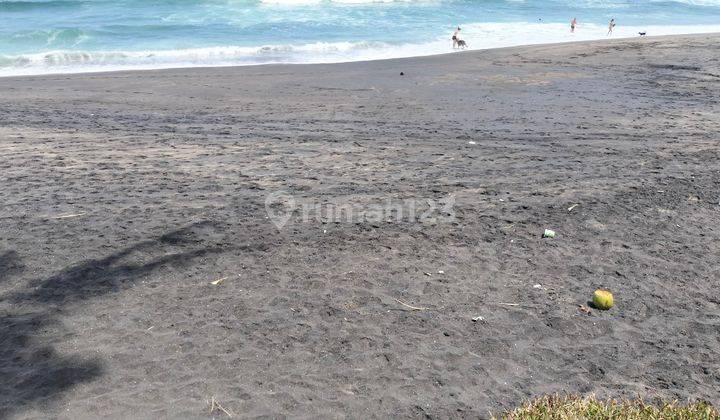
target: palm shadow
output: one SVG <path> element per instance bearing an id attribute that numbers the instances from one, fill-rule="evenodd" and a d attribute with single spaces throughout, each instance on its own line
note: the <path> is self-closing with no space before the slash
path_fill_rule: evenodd
<path id="1" fill-rule="evenodd" d="M 20 258 L 16 251 L 11 250 L 0 254 L 0 283 L 1 283 L 8 278 L 14 275 L 16 275 L 24 271 L 24 267 Z"/>
<path id="2" fill-rule="evenodd" d="M 139 280 L 149 275 L 160 267 L 179 267 L 190 264 L 197 258 L 226 251 L 227 247 L 213 243 L 210 233 L 219 229 L 219 225 L 212 222 L 203 222 L 193 224 L 152 239 L 140 242 L 100 259 L 90 259 L 68 267 L 48 278 L 35 280 L 25 289 L 0 297 L 0 302 L 4 301 L 11 304 L 11 310 L 0 314 L 0 404 L 0 419 L 34 407 L 44 407 L 76 384 L 91 381 L 103 374 L 102 360 L 60 355 L 55 349 L 52 342 L 42 336 L 45 331 L 63 327 L 57 316 L 83 301 L 130 288 Z M 13 250 L 0 255 L 0 282 L 23 271 L 23 266 L 19 256 Z"/>

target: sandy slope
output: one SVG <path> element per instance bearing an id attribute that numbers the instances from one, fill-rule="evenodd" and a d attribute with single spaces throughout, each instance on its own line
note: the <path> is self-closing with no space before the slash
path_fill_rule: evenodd
<path id="1" fill-rule="evenodd" d="M 0 79 L 0 354 L 0 417 L 146 417 L 206 417 L 213 395 L 228 411 L 245 416 L 474 417 L 514 406 L 526 397 L 557 391 L 720 401 L 720 272 L 718 267 L 720 203 L 720 36 L 711 35 L 518 48 L 413 59 L 334 65 L 249 67 Z M 363 210 L 379 204 L 416 200 L 419 210 L 452 195 L 454 220 L 384 222 L 356 216 L 352 222 L 303 221 L 299 212 L 279 231 L 266 216 L 265 197 L 280 190 L 293 196 L 297 205 L 330 204 Z M 578 310 L 599 286 L 616 294 L 617 308 L 588 315 Z M 559 232 L 555 240 L 539 238 L 545 227 Z M 416 312 L 395 300 L 426 309 Z M 219 287 L 208 283 L 227 276 Z"/>

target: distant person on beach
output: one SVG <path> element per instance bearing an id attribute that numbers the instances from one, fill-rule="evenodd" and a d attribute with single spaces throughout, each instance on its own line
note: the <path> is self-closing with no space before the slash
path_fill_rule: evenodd
<path id="1" fill-rule="evenodd" d="M 574 33 L 577 25 L 577 19 L 575 18 L 573 18 L 570 25 L 571 29 L 571 33 Z"/>
<path id="2" fill-rule="evenodd" d="M 462 28 L 458 27 L 457 28 L 453 34 L 452 38 L 453 44 L 453 49 L 457 48 L 459 45 L 460 38 L 459 36 L 461 29 Z"/>
<path id="3" fill-rule="evenodd" d="M 607 36 L 610 36 L 613 32 L 614 28 L 616 25 L 614 18 L 609 22 L 609 24 Z"/>

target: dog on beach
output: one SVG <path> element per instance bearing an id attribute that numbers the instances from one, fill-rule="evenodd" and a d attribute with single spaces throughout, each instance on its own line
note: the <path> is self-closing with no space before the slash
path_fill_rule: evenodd
<path id="1" fill-rule="evenodd" d="M 464 49 L 467 48 L 467 44 L 466 41 L 458 39 L 457 41 L 456 39 L 457 45 L 457 47 L 460 48 Z"/>

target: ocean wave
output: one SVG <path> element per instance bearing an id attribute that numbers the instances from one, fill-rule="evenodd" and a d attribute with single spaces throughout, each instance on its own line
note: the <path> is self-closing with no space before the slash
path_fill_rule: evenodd
<path id="1" fill-rule="evenodd" d="M 392 3 L 399 2 L 407 3 L 430 2 L 438 0 L 224 0 L 203 0 L 190 2 L 189 0 L 164 0 L 157 3 L 171 4 L 194 3 L 207 4 L 230 3 L 238 5 L 251 5 L 255 4 L 278 5 L 316 5 L 325 3 L 348 4 Z M 11 12 L 58 9 L 78 8 L 87 5 L 96 5 L 99 3 L 112 2 L 109 0 L 9 0 L 0 0 L 0 11 Z"/>
<path id="2" fill-rule="evenodd" d="M 715 7 L 720 6 L 720 0 L 650 0 L 651 3 L 673 3 L 684 4 L 694 6 L 704 6 Z"/>
<path id="3" fill-rule="evenodd" d="M 17 12 L 35 10 L 39 10 L 64 9 L 81 7 L 86 1 L 68 0 L 58 0 L 36 1 L 20 1 L 0 1 L 0 12 Z"/>
<path id="4" fill-rule="evenodd" d="M 327 43 L 320 42 L 311 44 L 297 45 L 269 45 L 254 47 L 226 46 L 172 50 L 144 51 L 51 51 L 43 53 L 9 56 L 0 55 L 0 67 L 16 66 L 20 67 L 94 65 L 100 66 L 115 65 L 171 64 L 175 63 L 196 64 L 228 63 L 239 62 L 257 59 L 262 61 L 287 59 L 291 62 L 294 54 L 298 60 L 302 55 L 310 59 L 326 56 L 347 54 L 356 51 L 374 51 L 391 48 L 389 44 L 373 42 L 347 42 Z"/>
<path id="5" fill-rule="evenodd" d="M 223 46 L 170 50 L 134 51 L 73 51 L 57 50 L 34 54 L 0 55 L 0 76 L 107 71 L 115 70 L 268 64 L 277 63 L 325 63 L 359 61 L 432 55 L 453 52 L 448 34 L 444 34 L 428 42 L 395 44 L 384 42 L 319 42 L 303 44 L 288 44 L 253 46 Z M 513 22 L 509 23 L 463 23 L 463 37 L 468 43 L 470 49 L 487 49 L 532 44 L 543 44 L 602 39 L 606 39 L 606 26 L 597 24 L 580 24 L 575 34 L 570 34 L 567 23 L 542 23 Z M 640 32 L 645 32 L 649 35 L 665 35 L 716 32 L 720 32 L 720 25 L 634 26 L 620 26 L 616 28 L 614 37 L 635 37 Z"/>
<path id="6" fill-rule="evenodd" d="M 88 39 L 88 35 L 82 30 L 77 28 L 62 28 L 58 29 L 42 30 L 25 31 L 13 34 L 12 36 L 8 37 L 10 41 L 16 44 L 21 44 L 43 46 L 46 48 L 73 48 L 79 46 L 84 40 Z"/>
<path id="7" fill-rule="evenodd" d="M 413 0 L 260 0 L 260 2 L 264 4 L 287 5 L 295 6 L 296 5 L 313 5 L 327 3 L 350 4 L 361 4 L 384 3 L 402 3 L 419 2 L 423 0 Z M 431 1 L 433 0 L 426 0 Z"/>

